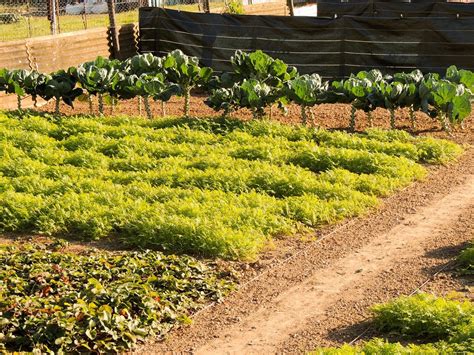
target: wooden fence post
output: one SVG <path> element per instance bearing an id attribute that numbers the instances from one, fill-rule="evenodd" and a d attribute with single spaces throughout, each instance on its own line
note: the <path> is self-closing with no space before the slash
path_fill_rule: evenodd
<path id="1" fill-rule="evenodd" d="M 57 0 L 48 0 L 47 5 L 47 10 L 48 16 L 47 16 L 50 23 L 50 31 L 52 35 L 56 35 L 58 32 L 59 26 L 58 22 L 59 16 L 59 1 Z"/>
<path id="2" fill-rule="evenodd" d="M 205 13 L 209 13 L 210 11 L 210 4 L 209 0 L 203 0 L 203 10 Z"/>
<path id="3" fill-rule="evenodd" d="M 294 5 L 293 0 L 287 0 L 287 5 L 289 9 L 290 15 L 290 16 L 294 16 Z"/>
<path id="4" fill-rule="evenodd" d="M 120 45 L 118 35 L 116 22 L 115 7 L 115 1 L 113 0 L 107 0 L 108 9 L 109 21 L 109 29 L 111 38 L 112 50 L 112 57 L 114 58 L 118 58 L 120 51 Z"/>

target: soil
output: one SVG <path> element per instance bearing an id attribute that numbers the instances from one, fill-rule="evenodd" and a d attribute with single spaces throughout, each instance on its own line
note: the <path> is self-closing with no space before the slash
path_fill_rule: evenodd
<path id="1" fill-rule="evenodd" d="M 370 314 L 368 308 L 375 303 L 382 302 L 402 294 L 409 294 L 419 289 L 440 294 L 456 291 L 471 296 L 473 280 L 456 277 L 454 259 L 474 236 L 474 148 L 468 148 L 458 162 L 447 166 L 430 167 L 430 174 L 425 181 L 417 182 L 384 201 L 382 206 L 371 214 L 317 230 L 311 235 L 278 238 L 273 249 L 263 254 L 258 261 L 248 264 L 234 263 L 234 267 L 240 269 L 240 289 L 232 294 L 220 304 L 212 305 L 193 316 L 193 324 L 176 329 L 164 341 L 145 344 L 136 353 L 186 352 L 199 353 L 266 353 L 307 351 L 317 347 L 367 339 L 377 334 L 368 321 Z M 321 105 L 314 110 L 315 121 L 310 123 L 331 129 L 343 129 L 347 126 L 350 109 L 349 105 Z M 414 133 L 448 138 L 437 122 L 422 114 L 417 114 L 417 127 Z M 474 121 L 471 116 L 467 121 L 465 130 L 456 130 L 451 138 L 462 144 L 474 144 Z M 298 106 L 290 106 L 288 116 L 273 108 L 272 119 L 291 124 L 300 122 Z M 193 97 L 191 114 L 199 117 L 218 115 L 203 103 L 203 97 Z M 115 114 L 139 115 L 137 102 L 123 102 L 115 110 Z M 376 110 L 373 115 L 374 126 L 389 128 L 389 114 L 382 110 Z M 182 100 L 175 98 L 166 105 L 168 115 L 182 115 Z M 406 110 L 397 112 L 397 127 L 411 130 Z M 80 102 L 74 111 L 63 107 L 62 112 L 68 114 L 87 113 L 88 105 Z M 365 113 L 358 112 L 356 130 L 366 129 Z M 233 115 L 251 120 L 251 114 L 243 109 Z M 153 104 L 154 115 L 160 116 L 160 104 Z M 52 111 L 55 105 L 47 104 L 41 110 Z"/>
<path id="2" fill-rule="evenodd" d="M 351 106 L 346 104 L 323 104 L 312 108 L 314 119 L 309 121 L 308 125 L 332 129 L 344 129 L 348 128 Z M 396 112 L 396 126 L 400 129 L 405 129 L 417 134 L 445 135 L 442 131 L 439 122 L 420 112 L 416 113 L 417 128 L 413 129 L 410 122 L 408 109 L 401 109 Z M 285 113 L 275 107 L 266 110 L 267 118 L 280 122 L 294 124 L 301 123 L 300 109 L 298 105 L 291 104 L 287 106 L 287 112 Z M 113 110 L 111 106 L 106 106 L 104 114 L 113 115 L 146 116 L 145 109 L 139 110 L 138 100 L 122 100 Z M 206 117 L 219 116 L 223 112 L 215 112 L 204 103 L 205 97 L 200 95 L 195 95 L 191 98 L 190 113 L 191 117 Z M 166 116 L 183 116 L 184 99 L 177 97 L 172 97 L 170 101 L 165 104 Z M 372 114 L 373 127 L 390 128 L 390 117 L 388 111 L 381 109 L 376 109 Z M 86 114 L 90 113 L 88 103 L 76 101 L 73 108 L 61 103 L 61 113 L 67 115 L 73 115 L 81 113 Z M 356 115 L 356 131 L 361 131 L 369 127 L 364 111 L 358 111 Z M 466 121 L 465 130 L 456 129 L 455 135 L 464 138 L 468 135 L 469 130 L 472 130 L 474 123 L 474 109 L 473 114 Z M 232 116 L 245 120 L 253 119 L 250 110 L 242 109 L 233 113 Z M 152 102 L 151 107 L 154 118 L 160 118 L 162 114 L 160 102 Z M 55 103 L 51 101 L 37 109 L 54 113 Z M 96 101 L 94 102 L 92 114 L 98 114 Z"/>

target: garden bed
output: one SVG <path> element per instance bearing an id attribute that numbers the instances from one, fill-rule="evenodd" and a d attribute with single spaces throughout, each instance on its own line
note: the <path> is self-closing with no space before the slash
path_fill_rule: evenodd
<path id="1" fill-rule="evenodd" d="M 252 259 L 271 244 L 272 237 L 291 234 L 364 213 L 378 204 L 379 199 L 425 176 L 427 170 L 420 164 L 443 164 L 456 158 L 463 149 L 448 141 L 429 138 L 415 138 L 402 131 L 371 130 L 364 134 L 348 134 L 260 121 L 172 119 L 151 121 L 146 119 L 69 117 L 57 120 L 35 115 L 19 118 L 4 114 L 1 118 L 2 152 L 3 158 L 0 165 L 2 188 L 0 227 L 3 232 L 28 232 L 52 235 L 65 235 L 88 240 L 112 237 L 127 245 L 233 259 Z"/>

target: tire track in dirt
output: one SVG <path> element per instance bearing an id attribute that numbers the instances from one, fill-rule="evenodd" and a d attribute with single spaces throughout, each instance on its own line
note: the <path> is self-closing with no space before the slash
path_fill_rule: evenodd
<path id="1" fill-rule="evenodd" d="M 388 268 L 399 260 L 401 251 L 404 257 L 415 257 L 424 252 L 423 245 L 424 240 L 440 233 L 461 215 L 474 206 L 474 175 L 467 175 L 465 182 L 441 199 L 432 202 L 404 220 L 389 231 L 375 238 L 367 245 L 349 254 L 327 267 L 320 270 L 299 284 L 288 289 L 273 300 L 234 325 L 225 330 L 216 338 L 195 351 L 197 354 L 238 353 L 273 353 L 278 349 L 278 345 L 292 334 L 303 328 L 308 320 L 314 320 L 324 315 L 326 311 L 338 298 L 341 293 L 351 292 L 351 287 L 362 284 L 379 272 Z"/>

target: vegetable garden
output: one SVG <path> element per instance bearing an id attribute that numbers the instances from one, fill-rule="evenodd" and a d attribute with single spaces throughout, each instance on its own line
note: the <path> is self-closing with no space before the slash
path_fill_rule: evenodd
<path id="1" fill-rule="evenodd" d="M 233 71 L 216 77 L 210 68 L 201 67 L 197 59 L 176 50 L 161 58 L 147 53 L 122 61 L 99 58 L 76 67 L 47 74 L 28 70 L 0 69 L 0 91 L 18 96 L 18 111 L 0 113 L 0 233 L 35 234 L 83 241 L 104 240 L 138 251 L 68 253 L 62 245 L 0 247 L 0 351 L 113 352 L 129 349 L 149 335 L 163 336 L 173 325 L 188 321 L 190 314 L 211 301 L 218 300 L 233 287 L 232 277 L 211 260 L 255 261 L 278 237 L 311 232 L 314 228 L 366 213 L 379 205 L 381 199 L 427 175 L 427 166 L 450 163 L 462 154 L 463 148 L 451 141 L 413 135 L 396 129 L 397 109 L 408 107 L 413 127 L 417 124 L 415 112 L 423 112 L 439 122 L 448 133 L 470 115 L 474 89 L 474 73 L 450 67 L 444 76 L 416 71 L 386 75 L 377 70 L 357 73 L 342 81 L 325 82 L 318 74 L 299 75 L 296 69 L 259 51 L 251 53 L 236 52 L 232 59 Z M 309 126 L 315 105 L 345 102 L 351 106 L 351 115 L 345 119 L 349 132 L 326 130 Z M 391 131 L 373 127 L 364 132 L 355 132 L 356 110 L 363 110 L 371 127 L 373 110 L 380 108 L 390 111 Z M 268 110 L 275 106 L 284 111 L 288 104 L 299 105 L 302 125 L 290 126 L 264 119 Z M 123 100 L 134 100 L 148 117 L 104 116 L 105 104 L 113 110 Z M 222 115 L 212 118 L 190 118 L 190 97 L 196 93 L 206 96 L 206 105 Z M 153 118 L 152 106 L 158 104 L 165 117 L 167 102 L 174 96 L 183 97 L 183 117 Z M 43 113 L 21 108 L 24 96 L 55 101 L 55 113 Z M 61 115 L 61 104 L 72 106 L 79 101 L 88 102 L 91 114 Z M 242 108 L 250 110 L 254 119 L 245 121 L 231 116 Z M 96 101 L 100 116 L 91 115 Z"/>
<path id="2" fill-rule="evenodd" d="M 25 70 L 0 70 L 0 91 L 17 95 L 20 110 L 22 95 L 56 100 L 56 114 L 60 114 L 60 101 L 72 106 L 76 99 L 89 101 L 92 109 L 92 96 L 98 97 L 99 113 L 104 114 L 104 101 L 114 107 L 119 100 L 137 98 L 138 104 L 144 103 L 148 118 L 152 118 L 150 100 L 159 101 L 165 113 L 165 103 L 173 96 L 184 96 L 184 116 L 189 117 L 190 93 L 197 88 L 207 93 L 206 104 L 226 117 L 238 108 L 248 108 L 255 118 L 263 118 L 266 108 L 276 105 L 283 110 L 288 102 L 300 105 L 302 122 L 306 123 L 312 107 L 324 103 L 346 103 L 351 105 L 352 111 L 348 124 L 349 131 L 355 129 L 355 111 L 364 110 L 371 125 L 371 112 L 379 107 L 390 111 L 392 129 L 396 124 L 396 109 L 409 108 L 413 127 L 417 126 L 414 112 L 420 111 L 439 121 L 444 129 L 449 132 L 452 126 L 462 125 L 465 118 L 470 114 L 474 88 L 474 75 L 471 71 L 459 70 L 453 66 L 448 69 L 443 77 L 432 73 L 423 74 L 418 70 L 408 73 L 397 73 L 393 75 L 385 75 L 378 70 L 362 71 L 342 81 L 324 82 L 318 74 L 299 75 L 296 69 L 260 51 L 249 53 L 237 51 L 231 59 L 233 71 L 219 76 L 213 75 L 212 69 L 200 66 L 197 58 L 186 56 L 178 49 L 163 57 L 156 57 L 151 54 L 138 55 L 123 62 L 101 58 L 83 64 L 77 67 L 48 74 Z"/>

